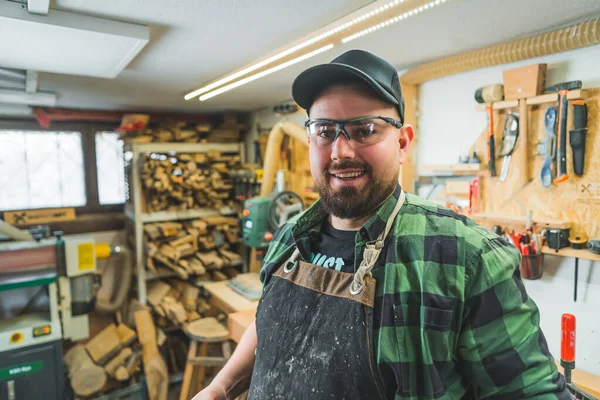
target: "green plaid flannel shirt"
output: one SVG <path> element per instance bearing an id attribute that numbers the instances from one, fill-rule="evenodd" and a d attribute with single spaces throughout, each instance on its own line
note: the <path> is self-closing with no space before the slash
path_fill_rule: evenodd
<path id="1" fill-rule="evenodd" d="M 388 398 L 403 399 L 470 399 L 475 398 L 508 399 L 530 398 L 543 399 L 571 399 L 562 374 L 558 371 L 539 325 L 539 312 L 535 303 L 527 294 L 519 274 L 520 254 L 513 245 L 462 215 L 408 193 L 372 275 L 377 281 L 374 315 L 374 346 L 377 365 L 386 387 Z M 278 229 L 263 261 L 260 277 L 264 285 L 268 284 L 271 274 L 291 253 L 296 245 L 305 261 L 310 260 L 310 243 L 318 235 L 321 223 L 327 215 L 319 200 L 302 214 L 291 219 Z M 399 185 L 393 194 L 355 235 L 355 270 L 360 263 L 365 242 L 376 239 L 398 200 L 401 190 Z"/>

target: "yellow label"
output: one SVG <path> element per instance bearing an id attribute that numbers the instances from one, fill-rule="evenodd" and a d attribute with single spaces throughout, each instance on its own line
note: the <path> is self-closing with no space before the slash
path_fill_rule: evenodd
<path id="1" fill-rule="evenodd" d="M 89 242 L 87 243 L 82 243 L 78 245 L 78 269 L 81 271 L 95 268 L 94 265 L 95 255 L 93 243 Z"/>

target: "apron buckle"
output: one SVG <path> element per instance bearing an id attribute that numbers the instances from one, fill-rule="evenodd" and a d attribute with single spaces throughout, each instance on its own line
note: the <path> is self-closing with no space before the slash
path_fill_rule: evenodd
<path id="1" fill-rule="evenodd" d="M 356 295 L 360 293 L 361 293 L 365 286 L 364 282 L 362 285 L 361 285 L 356 289 L 355 290 L 356 283 L 357 282 L 353 280 L 351 285 L 350 286 L 349 291 L 352 295 Z"/>
<path id="2" fill-rule="evenodd" d="M 285 273 L 289 273 L 295 269 L 298 263 L 298 261 L 290 261 L 286 262 L 283 269 Z M 291 263 L 291 267 L 288 268 L 288 267 Z"/>

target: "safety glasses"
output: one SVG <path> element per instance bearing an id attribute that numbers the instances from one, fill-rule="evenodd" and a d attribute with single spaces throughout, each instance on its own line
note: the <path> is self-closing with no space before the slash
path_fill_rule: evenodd
<path id="1" fill-rule="evenodd" d="M 322 147 L 331 146 L 341 133 L 346 139 L 358 145 L 367 146 L 374 144 L 382 140 L 387 129 L 391 125 L 396 128 L 401 128 L 403 124 L 393 118 L 380 116 L 367 116 L 346 120 L 310 119 L 305 122 L 305 126 L 310 140 L 318 146 Z"/>

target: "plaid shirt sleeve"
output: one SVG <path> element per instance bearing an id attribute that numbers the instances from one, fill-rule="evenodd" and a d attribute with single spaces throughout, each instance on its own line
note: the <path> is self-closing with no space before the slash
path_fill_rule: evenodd
<path id="1" fill-rule="evenodd" d="M 521 255 L 515 247 L 502 239 L 494 236 L 486 236 L 480 244 L 480 250 L 476 252 L 467 266 L 467 280 L 462 328 L 458 341 L 458 353 L 464 377 L 472 386 L 476 398 L 505 399 L 527 398 L 546 399 L 571 399 L 564 378 L 558 371 L 539 325 L 539 311 L 535 303 L 527 294 L 520 276 L 520 266 Z"/>

